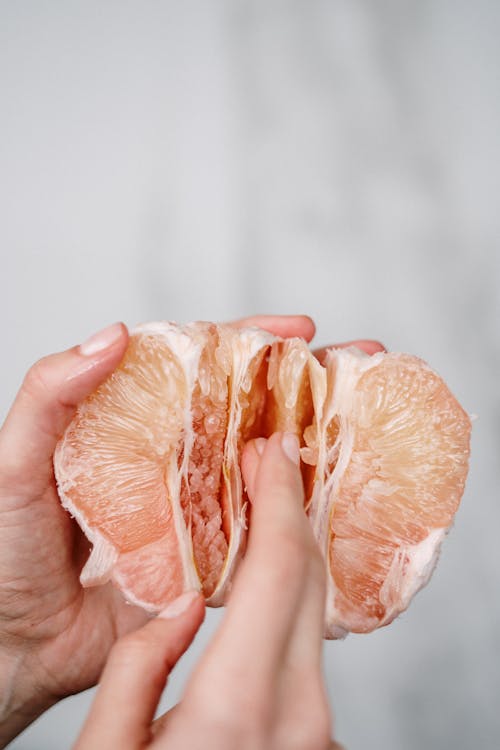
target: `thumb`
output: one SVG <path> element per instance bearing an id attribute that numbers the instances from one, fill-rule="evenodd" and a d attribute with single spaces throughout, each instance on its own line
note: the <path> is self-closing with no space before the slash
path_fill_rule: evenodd
<path id="1" fill-rule="evenodd" d="M 195 591 L 188 591 L 173 602 L 154 619 L 142 628 L 121 638 L 112 649 L 101 679 L 100 685 L 89 715 L 74 750 L 91 750 L 102 747 L 130 749 L 146 747 L 151 737 L 151 723 L 167 679 L 170 672 L 192 641 L 204 618 L 204 604 L 202 595 Z"/>
<path id="2" fill-rule="evenodd" d="M 29 371 L 0 432 L 0 480 L 3 486 L 13 486 L 18 490 L 23 485 L 31 487 L 38 482 L 47 483 L 48 478 L 52 476 L 52 458 L 58 440 L 73 417 L 77 405 L 103 382 L 117 366 L 123 357 L 128 343 L 128 332 L 123 323 L 116 323 L 94 335 L 80 346 L 40 359 Z"/>

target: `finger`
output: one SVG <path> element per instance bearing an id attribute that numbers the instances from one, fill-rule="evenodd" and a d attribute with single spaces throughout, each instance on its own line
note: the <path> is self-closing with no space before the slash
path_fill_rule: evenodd
<path id="1" fill-rule="evenodd" d="M 302 596 L 296 610 L 293 631 L 291 635 L 287 655 L 287 662 L 290 668 L 294 670 L 298 680 L 311 674 L 311 669 L 319 674 L 322 658 L 323 641 L 325 622 L 326 584 L 326 576 L 325 563 L 313 534 L 312 527 L 307 529 L 310 534 L 310 552 L 307 563 L 307 577 Z"/>
<path id="2" fill-rule="evenodd" d="M 297 606 L 293 629 L 290 635 L 290 642 L 287 652 L 287 659 L 289 666 L 304 676 L 304 670 L 309 677 L 312 669 L 318 671 L 321 661 L 324 627 L 326 587 L 325 563 L 308 522 L 304 518 L 305 524 L 304 532 L 310 552 L 306 563 L 307 571 L 307 579 L 302 596 Z M 243 452 L 241 464 L 249 498 L 251 502 L 255 496 L 257 474 L 261 458 L 267 442 L 264 438 L 248 442 Z"/>
<path id="3" fill-rule="evenodd" d="M 219 666 L 222 661 L 227 669 L 243 672 L 248 685 L 249 678 L 263 682 L 276 672 L 277 666 L 283 656 L 303 591 L 310 540 L 306 533 L 308 522 L 303 509 L 304 495 L 298 460 L 298 441 L 294 435 L 277 433 L 268 440 L 254 481 L 245 476 L 245 482 L 253 484 L 252 507 L 252 519 L 246 556 L 237 575 L 225 617 L 213 643 Z M 257 663 L 254 654 L 260 655 Z"/>
<path id="4" fill-rule="evenodd" d="M 170 672 L 192 641 L 204 618 L 204 600 L 199 592 L 187 592 L 176 600 L 153 620 L 139 630 L 120 639 L 112 649 L 88 718 L 76 746 L 76 750 L 93 750 L 97 748 L 139 748 L 148 745 L 152 735 L 151 724 L 156 709 Z"/>
<path id="5" fill-rule="evenodd" d="M 301 315 L 263 315 L 243 318 L 228 324 L 236 328 L 249 327 L 258 327 L 268 331 L 277 336 L 285 338 L 298 337 L 303 338 L 309 343 L 314 336 L 316 329 L 314 322 L 309 316 Z"/>
<path id="6" fill-rule="evenodd" d="M 247 493 L 251 503 L 255 493 L 255 483 L 258 467 L 260 463 L 260 459 L 264 451 L 267 440 L 266 438 L 258 438 L 248 442 L 243 451 L 241 459 L 241 467 Z"/>
<path id="7" fill-rule="evenodd" d="M 57 442 L 73 416 L 76 406 L 108 377 L 123 358 L 128 342 L 128 331 L 122 323 L 117 323 L 103 330 L 78 347 L 43 358 L 30 369 L 0 432 L 1 482 L 5 485 L 12 481 L 18 490 L 23 481 L 29 482 L 31 487 L 40 479 L 45 482 L 52 476 L 52 458 Z"/>
<path id="8" fill-rule="evenodd" d="M 297 515 L 300 537 L 307 550 L 307 558 L 304 565 L 305 582 L 302 588 L 302 592 L 295 608 L 292 627 L 289 633 L 289 642 L 286 648 L 286 658 L 289 669 L 293 670 L 298 679 L 307 678 L 320 670 L 324 629 L 326 586 L 325 565 L 311 527 L 304 513 L 300 511 Z M 267 441 L 259 440 L 250 442 L 242 456 L 242 469 L 250 499 L 254 500 L 257 490 L 257 479 L 260 461 L 265 449 Z M 260 510 L 265 514 L 266 523 L 257 527 L 257 532 L 261 527 L 267 530 L 269 522 L 269 505 L 260 504 L 253 510 L 251 527 L 255 529 L 256 516 Z M 288 517 L 290 513 L 290 502 L 284 510 Z M 274 541 L 269 540 L 264 546 L 274 545 Z M 259 548 L 258 555 L 263 554 Z M 255 545 L 255 530 L 253 541 Z"/>
<path id="9" fill-rule="evenodd" d="M 385 347 L 381 342 L 374 340 L 355 340 L 346 342 L 334 344 L 314 350 L 313 353 L 320 363 L 324 364 L 328 350 L 334 348 L 343 348 L 354 347 L 359 349 L 370 355 L 380 352 L 385 352 L 387 351 Z"/>

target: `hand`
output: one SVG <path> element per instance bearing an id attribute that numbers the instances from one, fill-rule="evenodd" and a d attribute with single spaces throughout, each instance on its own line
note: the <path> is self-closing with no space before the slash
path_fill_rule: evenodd
<path id="1" fill-rule="evenodd" d="M 169 672 L 194 636 L 204 617 L 203 598 L 195 592 L 184 594 L 147 626 L 119 640 L 112 650 L 96 697 L 75 750 L 109 747 L 124 750 L 199 750 L 289 750 L 324 750 L 339 746 L 331 743 L 331 723 L 321 664 L 326 577 L 324 563 L 304 510 L 304 496 L 299 464 L 299 445 L 296 436 L 276 434 L 267 441 L 262 438 L 247 445 L 241 466 L 253 509 L 247 553 L 238 572 L 223 622 L 192 676 L 181 703 L 152 725 L 152 720 Z"/>
<path id="2" fill-rule="evenodd" d="M 90 345 L 78 347 L 42 359 L 30 370 L 0 433 L 0 748 L 44 710 L 61 698 L 95 684 L 111 647 L 116 638 L 144 623 L 148 619 L 143 611 L 125 603 L 121 594 L 110 586 L 82 590 L 78 576 L 88 554 L 89 544 L 75 523 L 59 503 L 53 472 L 53 454 L 57 441 L 72 418 L 77 405 L 106 379 L 121 361 L 128 343 L 128 332 L 121 323 L 107 329 Z M 280 336 L 302 336 L 309 341 L 314 333 L 314 323 L 305 316 L 270 316 L 244 320 L 233 325 L 259 325 Z"/>
<path id="3" fill-rule="evenodd" d="M 71 420 L 78 404 L 110 375 L 122 359 L 128 342 L 128 332 L 121 323 L 104 331 L 91 348 L 85 345 L 41 359 L 29 372 L 0 432 L 0 696 L 0 748 L 57 700 L 90 687 L 97 681 L 110 649 L 117 637 L 135 629 L 148 619 L 143 611 L 125 603 L 121 594 L 110 585 L 82 590 L 78 576 L 88 555 L 89 544 L 77 525 L 59 503 L 54 477 L 52 460 L 56 443 Z M 234 326 L 258 325 L 280 336 L 301 336 L 309 341 L 314 333 L 314 323 L 305 316 L 269 316 L 242 320 Z"/>

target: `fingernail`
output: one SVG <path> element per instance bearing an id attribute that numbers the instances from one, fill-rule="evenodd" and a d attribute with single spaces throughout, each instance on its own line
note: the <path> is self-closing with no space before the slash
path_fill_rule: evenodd
<path id="1" fill-rule="evenodd" d="M 257 438 L 254 442 L 255 449 L 259 456 L 262 456 L 265 449 L 267 443 L 267 439 L 265 438 Z"/>
<path id="2" fill-rule="evenodd" d="M 292 433 L 284 433 L 281 442 L 281 444 L 283 451 L 290 460 L 297 465 L 299 464 L 300 460 L 300 448 L 298 439 L 296 435 Z"/>
<path id="3" fill-rule="evenodd" d="M 175 599 L 165 608 L 158 614 L 158 618 L 169 619 L 173 619 L 179 616 L 185 612 L 199 595 L 200 595 L 198 591 L 193 590 L 186 592 Z"/>
<path id="4" fill-rule="evenodd" d="M 122 325 L 119 323 L 115 323 L 93 335 L 80 345 L 79 350 L 83 356 L 91 356 L 108 348 L 122 336 Z"/>

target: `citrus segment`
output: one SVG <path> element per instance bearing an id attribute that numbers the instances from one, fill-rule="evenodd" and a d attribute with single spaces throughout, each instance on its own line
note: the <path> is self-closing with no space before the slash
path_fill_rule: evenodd
<path id="1" fill-rule="evenodd" d="M 90 559 L 82 572 L 82 581 L 87 584 L 119 578 L 134 600 L 142 598 L 130 583 L 131 570 L 135 570 L 139 588 L 145 587 L 144 570 L 145 550 L 154 551 L 154 559 L 163 579 L 152 599 L 141 600 L 149 606 L 158 606 L 162 600 L 161 590 L 181 590 L 194 579 L 186 546 L 186 531 L 182 528 L 179 500 L 178 446 L 190 413 L 191 384 L 183 362 L 174 353 L 176 337 L 183 360 L 189 349 L 196 354 L 189 340 L 183 340 L 177 332 L 171 332 L 170 342 L 157 335 L 146 334 L 133 336 L 121 365 L 105 383 L 81 405 L 55 454 L 55 463 L 59 490 L 63 503 L 75 516 L 94 546 Z"/>
<path id="2" fill-rule="evenodd" d="M 58 452 L 59 457 L 64 450 L 64 467 L 60 473 L 60 489 L 76 514 L 90 527 L 96 527 L 105 539 L 122 552 L 129 552 L 164 536 L 171 527 L 171 504 L 170 491 L 165 476 L 165 464 L 175 451 L 183 429 L 183 414 L 188 397 L 187 386 L 181 367 L 170 351 L 154 338 L 132 338 L 124 360 L 119 368 L 101 388 L 84 402 L 66 433 Z"/>
<path id="3" fill-rule="evenodd" d="M 316 463 L 317 459 L 316 430 L 311 369 L 313 361 L 309 350 L 304 341 L 297 339 L 286 340 L 273 343 L 270 355 L 267 382 L 268 390 L 265 421 L 262 434 L 268 438 L 275 431 L 295 433 L 299 439 L 302 459 L 301 468 L 305 494 L 305 503 L 307 508 L 313 489 Z"/>
<path id="4" fill-rule="evenodd" d="M 404 355 L 385 355 L 377 364 L 361 373 L 353 389 L 349 412 L 340 414 L 341 428 L 346 434 L 343 447 L 350 453 L 340 475 L 331 483 L 335 488 L 329 500 L 331 504 L 330 570 L 336 589 L 336 608 L 347 630 L 365 630 L 392 619 L 405 605 L 388 608 L 387 596 L 394 602 L 395 593 L 403 589 L 410 574 L 412 557 L 422 552 L 431 533 L 449 528 L 463 491 L 468 465 L 470 420 L 438 376 L 416 358 Z M 427 555 L 437 556 L 437 547 Z M 445 533 L 436 535 L 440 542 Z"/>

